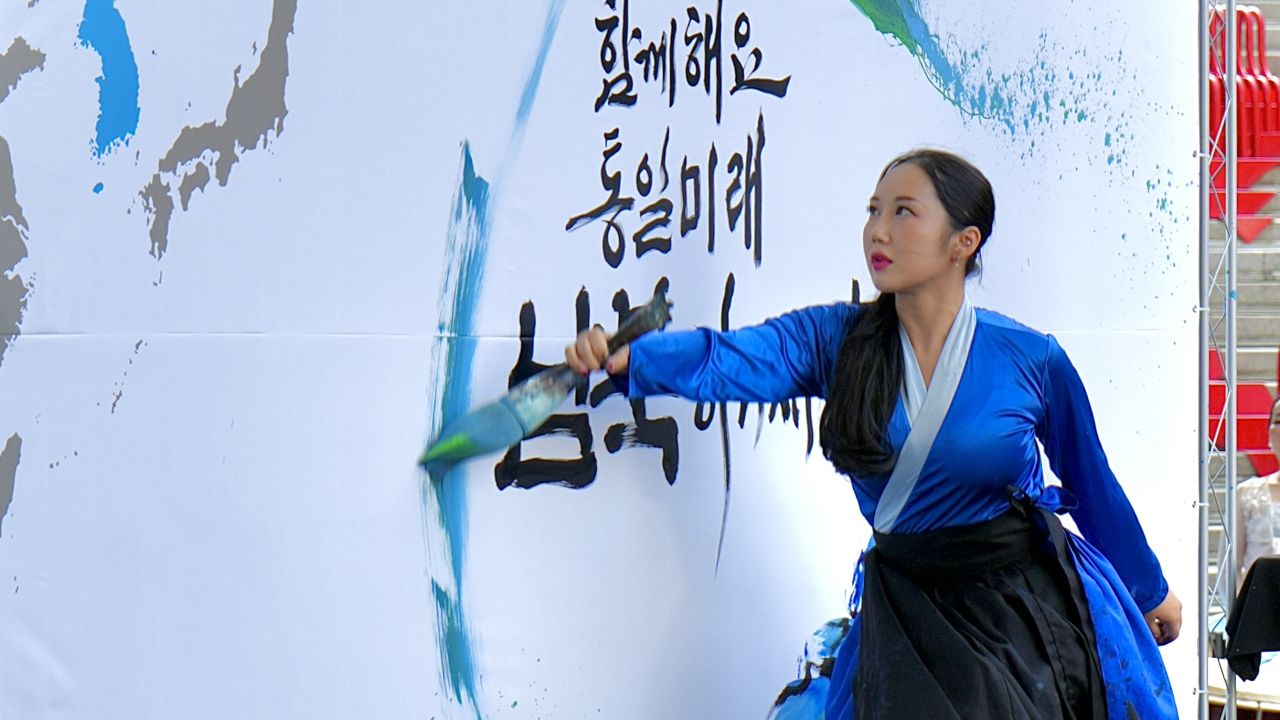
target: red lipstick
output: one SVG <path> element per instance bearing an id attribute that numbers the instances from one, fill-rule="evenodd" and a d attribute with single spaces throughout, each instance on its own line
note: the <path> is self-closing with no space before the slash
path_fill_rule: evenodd
<path id="1" fill-rule="evenodd" d="M 892 264 L 892 260 L 882 253 L 877 251 L 871 254 L 870 261 L 871 267 L 874 272 L 880 272 Z"/>

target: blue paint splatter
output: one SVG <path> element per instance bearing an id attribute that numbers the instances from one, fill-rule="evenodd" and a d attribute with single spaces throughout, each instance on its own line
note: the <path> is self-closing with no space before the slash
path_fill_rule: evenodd
<path id="1" fill-rule="evenodd" d="M 1006 130 L 1011 137 L 1043 135 L 1064 124 L 1087 122 L 1106 112 L 1106 90 L 1101 87 L 1102 72 L 1093 69 L 1098 63 L 1086 63 L 1083 69 L 1067 67 L 1061 62 L 1035 61 L 1025 68 L 996 70 L 989 66 L 990 42 L 966 49 L 953 37 L 942 38 L 922 15 L 920 0 L 848 0 L 871 21 L 877 32 L 894 39 L 917 59 L 927 79 L 946 100 L 966 115 L 990 121 Z M 1068 55 L 1083 61 L 1087 52 L 1082 48 L 1069 53 L 1052 45 L 1046 32 L 1040 32 L 1037 56 L 1063 58 Z M 1124 161 L 1125 152 L 1118 148 L 1112 151 L 1112 163 Z M 1122 55 L 1104 59 L 1118 64 Z"/>
<path id="2" fill-rule="evenodd" d="M 470 405 L 470 385 L 476 345 L 474 319 L 482 285 L 490 228 L 490 210 L 495 204 L 494 196 L 508 165 L 516 158 L 565 1 L 551 0 L 540 48 L 523 88 L 510 139 L 496 178 L 490 183 L 477 173 L 470 143 L 463 143 L 460 173 L 452 208 L 445 255 L 445 275 L 440 296 L 441 319 L 438 328 L 444 356 L 436 346 L 437 367 L 444 375 L 442 390 L 438 393 L 429 432 L 433 437 L 446 423 L 466 413 Z M 482 717 L 478 694 L 479 677 L 463 600 L 463 582 L 468 524 L 465 473 L 458 468 L 432 471 L 422 485 L 423 518 L 434 515 L 449 559 L 448 574 L 432 568 L 432 589 L 436 612 L 442 679 L 456 702 L 468 701 L 478 720 Z M 437 532 L 426 529 L 428 545 Z"/>
<path id="3" fill-rule="evenodd" d="M 959 53 L 955 61 L 948 57 L 938 39 L 922 16 L 915 0 L 851 0 L 852 4 L 871 20 L 877 31 L 897 40 L 918 60 L 927 78 L 947 100 L 964 112 L 980 116 L 989 116 L 993 111 L 988 101 L 988 83 L 979 81 L 974 83 L 970 66 L 980 57 L 977 51 Z M 997 119 L 1004 123 L 1011 133 L 1016 132 L 1014 125 L 1016 118 L 1009 112 L 1010 108 L 1002 101 Z"/>
<path id="4" fill-rule="evenodd" d="M 93 186 L 92 191 L 96 194 L 100 193 L 104 188 L 104 183 L 98 182 Z"/>
<path id="5" fill-rule="evenodd" d="M 126 145 L 137 129 L 140 114 L 139 99 L 139 73 L 124 20 L 114 5 L 114 0 L 86 0 L 83 18 L 78 31 L 78 38 L 82 46 L 91 48 L 101 57 L 103 73 L 95 79 L 99 87 L 99 113 L 93 145 L 94 155 L 99 158 L 121 145 Z"/>

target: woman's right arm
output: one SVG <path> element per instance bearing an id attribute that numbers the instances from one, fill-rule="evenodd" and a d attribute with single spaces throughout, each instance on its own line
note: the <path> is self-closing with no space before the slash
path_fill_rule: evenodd
<path id="1" fill-rule="evenodd" d="M 629 398 L 668 394 L 699 401 L 776 402 L 798 396 L 825 396 L 844 334 L 858 311 L 858 306 L 849 303 L 802 308 L 751 327 L 721 333 L 704 328 L 688 331 L 654 333 L 641 337 L 609 358 L 607 351 L 607 335 L 597 327 L 583 332 L 566 350 L 566 362 L 579 374 L 603 368 L 617 379 L 625 378 Z"/>

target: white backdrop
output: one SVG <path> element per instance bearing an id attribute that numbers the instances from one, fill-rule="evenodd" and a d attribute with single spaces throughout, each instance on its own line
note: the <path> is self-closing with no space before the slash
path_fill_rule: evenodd
<path id="1" fill-rule="evenodd" d="M 0 319 L 15 317 L 0 359 L 0 440 L 10 437 L 0 463 L 0 717 L 763 718 L 814 628 L 845 611 L 853 564 L 868 535 L 848 487 L 814 449 L 807 457 L 806 415 L 729 405 L 727 447 L 717 415 L 700 431 L 692 403 L 660 397 L 643 405 L 664 449 L 611 444 L 636 415 L 619 396 L 576 408 L 579 434 L 524 442 L 519 465 L 485 457 L 434 488 L 413 462 L 448 410 L 501 395 L 520 356 L 521 311 L 537 321 L 528 360 L 555 363 L 580 320 L 614 326 L 617 290 L 638 305 L 666 277 L 678 327 L 719 326 L 731 275 L 730 325 L 749 324 L 794 307 L 849 298 L 851 279 L 871 287 L 859 254 L 863 207 L 883 163 L 905 149 L 932 144 L 964 153 L 988 173 L 997 191 L 997 226 L 973 300 L 1059 337 L 1088 384 L 1105 446 L 1185 607 L 1186 633 L 1164 651 L 1184 715 L 1193 715 L 1196 489 L 1195 12 L 1170 13 L 1164 2 L 1042 4 L 851 0 L 668 2 L 658 0 L 344 4 L 259 0 L 212 4 L 33 0 L 0 7 L 0 161 Z M 566 231 L 571 219 L 606 202 L 609 173 L 634 204 L 616 217 L 625 241 L 620 260 L 601 245 L 608 216 Z M 669 202 L 668 247 L 639 252 L 633 234 Z M 627 57 L 635 101 L 595 103 Z M 665 75 L 644 77 L 648 44 L 665 57 Z M 727 462 L 731 500 L 717 566 Z M 747 79 L 790 83 L 735 88 L 734 59 Z M 695 194 L 700 198 L 698 226 L 681 232 Z M 708 15 L 720 50 L 706 63 Z M 580 461 L 539 473 L 538 460 Z"/>

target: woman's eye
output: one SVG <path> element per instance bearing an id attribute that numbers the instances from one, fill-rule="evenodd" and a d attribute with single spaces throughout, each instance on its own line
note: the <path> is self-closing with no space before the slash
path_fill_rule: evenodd
<path id="1" fill-rule="evenodd" d="M 905 206 L 901 206 L 896 209 L 896 214 L 901 216 L 903 215 L 907 215 L 911 214 L 911 210 Z"/>
<path id="2" fill-rule="evenodd" d="M 868 215 L 874 216 L 878 212 L 878 208 L 874 206 L 868 206 L 867 211 Z"/>

